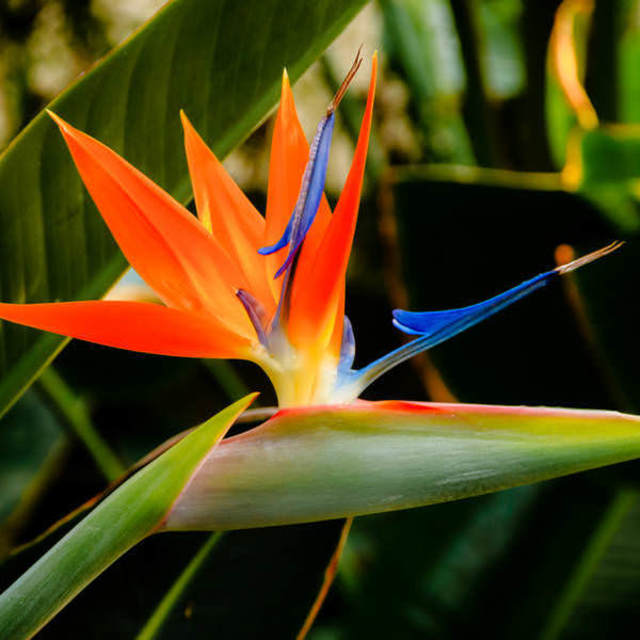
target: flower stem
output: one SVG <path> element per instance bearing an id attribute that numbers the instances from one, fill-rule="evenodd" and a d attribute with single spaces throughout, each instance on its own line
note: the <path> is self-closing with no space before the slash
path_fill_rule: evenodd
<path id="1" fill-rule="evenodd" d="M 223 535 L 223 531 L 212 534 L 183 570 L 171 587 L 159 603 L 142 629 L 136 637 L 136 640 L 150 640 L 156 637 L 161 630 L 163 625 L 174 608 Z"/>
<path id="2" fill-rule="evenodd" d="M 63 421 L 86 448 L 93 458 L 95 463 L 107 480 L 112 481 L 121 476 L 126 470 L 124 466 L 96 429 L 92 423 L 86 402 L 75 394 L 51 366 L 44 370 L 38 381 L 39 390 Z"/>

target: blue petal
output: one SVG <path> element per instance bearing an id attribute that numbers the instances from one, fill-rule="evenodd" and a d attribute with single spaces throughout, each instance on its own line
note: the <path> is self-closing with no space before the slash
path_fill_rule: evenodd
<path id="1" fill-rule="evenodd" d="M 289 250 L 286 260 L 273 277 L 278 278 L 290 267 L 316 216 L 324 190 L 330 148 L 335 119 L 335 115 L 331 113 L 322 119 L 317 128 L 316 134 L 310 149 L 309 159 L 304 174 L 301 188 L 295 208 L 281 240 L 275 245 L 261 249 L 260 253 L 271 253 L 289 244 Z"/>
<path id="2" fill-rule="evenodd" d="M 482 302 L 465 307 L 441 311 L 427 312 L 414 312 L 399 310 L 393 311 L 393 324 L 399 329 L 408 334 L 419 335 L 425 337 L 437 337 L 438 342 L 445 340 L 480 322 L 546 284 L 552 278 L 559 275 L 557 270 L 552 270 L 539 275 L 516 286 L 503 293 Z"/>
<path id="3" fill-rule="evenodd" d="M 293 225 L 294 213 L 290 218 L 286 228 L 281 238 L 274 244 L 270 246 L 263 247 L 258 249 L 258 253 L 262 255 L 269 255 L 278 251 L 283 248 L 289 244 Z"/>
<path id="4" fill-rule="evenodd" d="M 382 374 L 409 358 L 427 349 L 437 345 L 480 322 L 548 283 L 553 278 L 575 270 L 617 250 L 624 242 L 614 242 L 609 245 L 556 268 L 534 277 L 507 291 L 487 300 L 467 307 L 431 312 L 412 312 L 400 310 L 393 311 L 393 322 L 396 327 L 409 334 L 416 335 L 415 339 L 388 353 L 357 372 L 353 372 L 352 382 L 361 391 Z"/>

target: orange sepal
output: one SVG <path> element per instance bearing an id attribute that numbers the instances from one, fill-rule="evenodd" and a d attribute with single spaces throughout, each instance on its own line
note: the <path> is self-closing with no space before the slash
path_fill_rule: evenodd
<path id="1" fill-rule="evenodd" d="M 371 77 L 365 111 L 351 167 L 338 203 L 313 261 L 298 264 L 293 287 L 288 332 L 291 340 L 298 346 L 321 342 L 317 347 L 321 349 L 330 342 L 337 343 L 337 337 L 342 331 L 342 316 L 339 312 L 340 298 L 344 291 L 347 266 L 355 231 L 370 133 L 377 72 L 377 54 L 373 55 Z"/>
<path id="2" fill-rule="evenodd" d="M 82 301 L 74 302 L 31 304 L 16 304 L 0 303 L 0 318 L 31 327 L 107 346 L 135 351 L 169 356 L 215 358 L 248 358 L 251 346 L 249 340 L 230 331 L 207 315 L 165 307 L 157 304 L 119 301 Z"/>
<path id="3" fill-rule="evenodd" d="M 345 308 L 345 299 L 346 295 L 345 286 L 343 285 L 340 290 L 336 309 L 334 313 L 334 320 L 332 334 L 330 340 L 328 349 L 329 353 L 336 357 L 340 355 L 343 337 L 343 331 Z"/>
<path id="4" fill-rule="evenodd" d="M 265 258 L 258 253 L 258 249 L 263 245 L 265 230 L 265 221 L 193 127 L 185 113 L 181 111 L 186 154 L 199 218 L 204 226 L 209 230 L 225 249 L 231 258 L 239 267 L 250 286 L 248 290 L 270 311 L 275 310 L 275 300 L 264 267 Z"/>
<path id="5" fill-rule="evenodd" d="M 130 263 L 166 304 L 173 307 L 197 311 L 206 309 L 235 331 L 250 337 L 253 331 L 244 311 L 235 294 L 235 289 L 249 287 L 244 277 L 215 240 L 187 210 L 147 177 L 106 146 L 68 124 L 58 116 L 50 112 L 62 132 L 83 181 L 86 187 L 118 244 Z"/>
<path id="6" fill-rule="evenodd" d="M 270 159 L 264 246 L 271 245 L 278 241 L 283 234 L 296 203 L 301 186 L 303 173 L 309 157 L 309 146 L 298 118 L 288 76 L 285 69 L 282 80 L 281 98 L 273 134 Z M 299 260 L 305 262 L 312 256 L 322 238 L 331 218 L 331 211 L 324 195 L 314 222 L 305 240 Z M 273 283 L 274 291 L 277 297 L 281 280 L 274 281 L 273 276 L 284 261 L 288 248 L 267 257 L 267 276 Z M 307 244 L 311 247 L 310 251 L 306 250 Z"/>

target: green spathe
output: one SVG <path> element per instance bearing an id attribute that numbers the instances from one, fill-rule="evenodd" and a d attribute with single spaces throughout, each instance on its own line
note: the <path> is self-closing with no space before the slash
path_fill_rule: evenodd
<path id="1" fill-rule="evenodd" d="M 205 460 L 167 518 L 165 528 L 175 530 L 219 530 L 299 523 L 421 506 L 473 496 L 640 457 L 640 418 L 615 412 L 472 405 L 410 403 L 393 401 L 283 411 L 261 427 L 222 442 Z"/>

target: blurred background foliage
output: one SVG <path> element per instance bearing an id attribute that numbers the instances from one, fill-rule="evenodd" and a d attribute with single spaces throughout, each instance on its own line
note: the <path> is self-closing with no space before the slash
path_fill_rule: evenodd
<path id="1" fill-rule="evenodd" d="M 604 408 L 640 412 L 640 312 L 636 284 L 640 275 L 640 75 L 640 2 L 636 0 L 380 0 L 370 3 L 294 87 L 299 113 L 308 136 L 362 41 L 368 54 L 379 47 L 383 61 L 365 195 L 349 274 L 347 308 L 357 336 L 357 364 L 369 361 L 401 341 L 390 325 L 390 310 L 397 306 L 426 310 L 461 306 L 488 297 L 528 277 L 617 237 L 629 239 L 623 250 L 558 285 L 554 285 L 375 383 L 365 397 Z M 349 536 L 337 580 L 310 636 L 314 640 L 369 638 L 466 638 L 482 629 L 492 637 L 528 639 L 622 637 L 640 621 L 640 476 L 636 462 L 600 471 L 450 504 L 357 519 Z M 0 587 L 9 584 L 50 542 L 13 556 L 8 553 L 94 494 L 157 444 L 210 415 L 249 389 L 261 389 L 265 406 L 275 399 L 260 372 L 248 365 L 159 358 L 72 342 L 6 416 L 0 434 Z M 215 548 L 208 534 L 165 535 L 141 544 L 84 591 L 39 637 L 134 637 L 186 566 L 194 568 L 158 637 L 294 637 L 317 592 L 342 527 L 340 522 L 228 534 Z M 58 92 L 160 6 L 159 0 L 3 0 L 0 4 L 0 140 L 5 145 Z M 227 167 L 263 210 L 272 122 L 268 120 L 226 159 Z M 362 74 L 342 105 L 327 182 L 328 197 L 334 202 L 347 172 L 363 104 L 367 74 Z M 147 295 L 130 273 L 110 295 Z"/>

